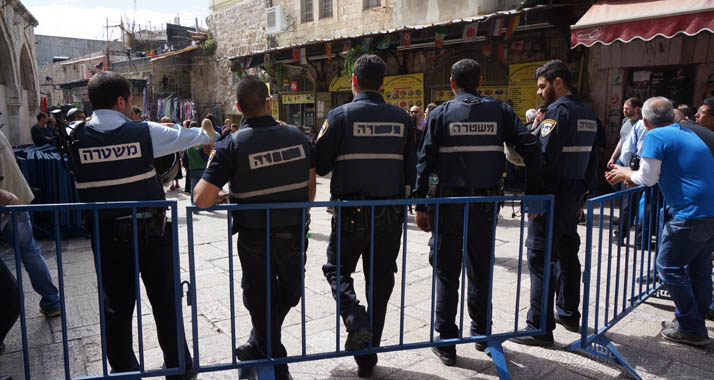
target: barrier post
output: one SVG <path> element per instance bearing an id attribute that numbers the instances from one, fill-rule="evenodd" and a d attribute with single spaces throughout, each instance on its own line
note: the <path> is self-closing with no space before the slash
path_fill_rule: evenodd
<path id="1" fill-rule="evenodd" d="M 628 215 L 622 216 L 622 206 L 627 202 L 631 202 L 632 196 L 639 193 L 651 207 L 656 207 L 658 233 L 662 227 L 662 219 L 659 205 L 663 204 L 660 195 L 653 189 L 647 189 L 641 186 L 593 198 L 587 200 L 586 240 L 585 264 L 583 270 L 583 307 L 580 338 L 565 348 L 572 352 L 581 351 L 622 366 L 636 379 L 642 379 L 622 354 L 606 336 L 606 332 L 636 307 L 652 296 L 658 294 L 661 284 L 655 280 L 650 287 L 649 278 L 654 269 L 658 247 L 651 243 L 650 232 L 642 233 L 640 259 L 638 260 L 636 247 L 630 260 L 629 250 L 630 214 L 634 212 L 631 205 Z M 614 269 L 615 277 L 613 312 L 610 317 L 612 256 L 613 252 L 612 242 L 614 209 L 613 204 L 617 201 L 620 205 L 620 221 L 618 229 L 620 233 L 617 237 L 617 262 Z M 591 281 L 593 257 L 593 240 L 594 210 L 597 206 L 600 212 L 598 224 L 597 260 L 598 266 L 597 271 L 595 299 L 591 301 Z M 607 278 L 604 300 L 600 296 L 600 277 L 603 252 L 607 255 Z M 609 202 L 609 222 L 607 228 L 608 239 L 604 239 L 608 249 L 603 249 L 603 236 L 605 211 L 604 202 Z M 618 309 L 619 284 L 621 273 L 624 274 L 622 307 Z M 635 229 L 644 227 L 645 222 L 652 229 L 651 212 L 646 212 L 648 220 L 643 220 L 635 224 Z M 591 324 L 589 307 L 592 302 L 594 306 L 595 317 Z M 624 262 L 621 267 L 621 244 L 626 244 Z M 599 320 L 599 310 L 604 309 L 601 327 Z M 636 272 L 640 273 L 639 286 L 635 282 Z M 628 287 L 630 287 L 629 306 L 626 302 Z M 627 282 L 631 271 L 631 282 Z M 648 252 L 645 258 L 645 248 Z"/>

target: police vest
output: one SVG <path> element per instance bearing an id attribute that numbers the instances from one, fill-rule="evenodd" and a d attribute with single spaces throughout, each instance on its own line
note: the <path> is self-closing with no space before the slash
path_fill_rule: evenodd
<path id="1" fill-rule="evenodd" d="M 230 181 L 230 200 L 234 203 L 301 202 L 309 201 L 309 174 L 312 154 L 311 147 L 304 134 L 296 127 L 279 125 L 255 128 L 246 123 L 240 130 L 230 135 L 235 148 L 233 160 L 236 170 Z M 234 231 L 239 227 L 258 229 L 266 229 L 266 210 L 261 210 L 233 211 L 234 223 Z M 301 209 L 272 209 L 270 213 L 270 226 L 275 227 L 301 226 Z"/>
<path id="2" fill-rule="evenodd" d="M 444 104 L 440 114 L 441 118 L 438 122 L 441 127 L 437 132 L 440 140 L 439 149 L 438 172 L 440 189 L 492 189 L 497 187 L 504 171 L 505 161 L 504 157 L 503 134 L 504 115 L 502 105 L 495 99 L 488 97 L 481 98 L 475 96 L 467 98 L 449 101 Z"/>
<path id="3" fill-rule="evenodd" d="M 333 167 L 331 183 L 331 191 L 334 195 L 348 199 L 352 197 L 363 198 L 386 198 L 401 197 L 404 193 L 405 186 L 404 163 L 404 154 L 411 122 L 408 115 L 401 109 L 385 103 L 375 103 L 368 101 L 359 101 L 343 105 L 344 119 L 344 137 Z"/>
<path id="4" fill-rule="evenodd" d="M 81 202 L 143 201 L 154 200 L 165 200 L 165 194 L 153 164 L 153 149 L 148 124 L 144 122 L 128 122 L 120 127 L 110 131 L 99 131 L 83 123 L 77 125 L 73 132 L 74 142 L 70 151 L 78 194 Z"/>
<path id="5" fill-rule="evenodd" d="M 561 128 L 566 127 L 570 131 L 561 148 L 562 156 L 561 162 L 557 163 L 555 173 L 548 175 L 560 179 L 583 180 L 590 174 L 586 172 L 590 157 L 597 129 L 597 121 L 592 111 L 586 106 L 580 103 L 571 101 L 566 101 L 558 105 L 567 108 L 569 125 L 565 126 L 556 126 Z"/>

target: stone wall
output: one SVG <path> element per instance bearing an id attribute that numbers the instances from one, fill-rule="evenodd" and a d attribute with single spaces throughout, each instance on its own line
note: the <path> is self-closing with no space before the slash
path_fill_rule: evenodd
<path id="1" fill-rule="evenodd" d="M 39 94 L 34 27 L 38 25 L 37 21 L 19 1 L 5 3 L 0 14 L 0 113 L 0 124 L 2 131 L 13 145 L 31 143 L 30 128 L 34 123 L 39 104 Z"/>

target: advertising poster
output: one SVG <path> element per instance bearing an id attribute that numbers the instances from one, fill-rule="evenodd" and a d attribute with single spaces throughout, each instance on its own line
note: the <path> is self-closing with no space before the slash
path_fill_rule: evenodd
<path id="1" fill-rule="evenodd" d="M 538 67 L 543 65 L 548 61 L 539 61 L 530 63 L 516 64 L 509 65 L 509 94 L 510 98 L 513 102 L 513 108 L 515 112 L 521 119 L 525 119 L 525 112 L 531 108 L 535 108 L 543 102 L 537 94 L 537 81 L 535 77 L 535 73 Z"/>
<path id="2" fill-rule="evenodd" d="M 386 76 L 384 79 L 384 86 L 380 92 L 383 96 L 386 102 L 407 110 L 412 106 L 417 105 L 422 108 L 424 107 L 424 90 L 423 73 L 413 74 L 393 76 Z M 345 76 L 335 76 L 331 82 L 329 89 L 330 92 L 351 92 L 349 77 Z"/>
<path id="3" fill-rule="evenodd" d="M 478 90 L 481 96 L 487 96 L 492 97 L 503 102 L 505 102 L 509 97 L 509 90 L 507 85 L 483 85 Z"/>
<path id="4" fill-rule="evenodd" d="M 440 104 L 446 101 L 453 100 L 454 98 L 451 88 L 447 88 L 443 89 L 435 89 L 433 94 L 433 99 L 435 104 Z"/>
<path id="5" fill-rule="evenodd" d="M 385 102 L 395 105 L 408 111 L 410 107 L 416 105 L 422 108 L 424 107 L 424 90 L 423 73 L 414 74 L 385 77 L 383 88 L 381 92 L 384 98 Z"/>

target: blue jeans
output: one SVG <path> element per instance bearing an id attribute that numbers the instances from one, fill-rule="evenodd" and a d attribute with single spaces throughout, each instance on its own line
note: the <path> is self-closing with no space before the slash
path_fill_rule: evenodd
<path id="1" fill-rule="evenodd" d="M 53 284 L 47 264 L 41 254 L 39 245 L 33 236 L 32 227 L 29 212 L 17 212 L 17 217 L 19 246 L 21 259 L 28 274 L 33 288 L 41 297 L 40 306 L 43 310 L 49 311 L 53 311 L 60 308 L 60 300 L 58 290 Z M 11 218 L 5 225 L 2 230 L 2 238 L 15 249 L 14 231 Z"/>
<path id="2" fill-rule="evenodd" d="M 192 206 L 194 204 L 193 199 L 193 197 L 194 189 L 196 185 L 200 180 L 204 171 L 204 169 L 190 169 L 188 173 L 189 179 L 190 177 L 191 202 Z"/>
<path id="3" fill-rule="evenodd" d="M 712 287 L 711 276 L 712 266 L 711 255 L 714 248 L 714 219 L 700 219 L 688 220 L 676 218 L 672 218 L 664 226 L 659 254 L 657 258 L 657 268 L 664 285 L 671 295 L 676 305 L 675 316 L 679 323 L 682 330 L 688 333 L 701 336 L 706 336 L 705 317 L 712 300 Z"/>

